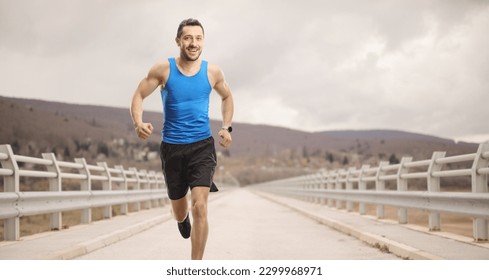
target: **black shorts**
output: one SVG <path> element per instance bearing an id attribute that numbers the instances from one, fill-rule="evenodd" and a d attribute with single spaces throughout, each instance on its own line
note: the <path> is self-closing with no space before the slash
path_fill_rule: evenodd
<path id="1" fill-rule="evenodd" d="M 216 154 L 214 143 L 214 139 L 212 136 L 208 138 L 191 144 L 171 144 L 162 142 L 160 148 L 160 155 L 162 163 L 162 168 L 165 178 L 168 190 L 168 195 L 171 200 L 176 200 L 185 197 L 189 189 L 198 186 L 209 187 L 213 191 L 218 191 L 213 182 L 213 177 L 217 163 Z"/>

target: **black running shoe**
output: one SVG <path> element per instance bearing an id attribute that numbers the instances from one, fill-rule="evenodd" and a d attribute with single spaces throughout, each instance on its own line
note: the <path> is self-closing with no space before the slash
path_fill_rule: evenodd
<path id="1" fill-rule="evenodd" d="M 187 216 L 183 222 L 179 223 L 178 224 L 178 228 L 181 234 L 184 239 L 188 239 L 190 237 L 191 231 L 191 225 L 189 217 L 189 215 L 187 215 Z"/>

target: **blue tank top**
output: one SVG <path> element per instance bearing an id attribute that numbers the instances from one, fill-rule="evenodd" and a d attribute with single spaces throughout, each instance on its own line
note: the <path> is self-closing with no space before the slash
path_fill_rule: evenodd
<path id="1" fill-rule="evenodd" d="M 211 137 L 210 123 L 208 115 L 209 105 L 209 97 L 212 90 L 208 79 L 207 70 L 208 61 L 202 61 L 201 67 L 198 73 L 192 76 L 186 76 L 180 72 L 176 64 L 175 58 L 169 58 L 170 68 L 170 73 L 167 82 L 161 92 L 164 116 L 164 123 L 162 131 L 162 141 L 166 143 L 175 144 L 187 144 L 196 142 Z"/>

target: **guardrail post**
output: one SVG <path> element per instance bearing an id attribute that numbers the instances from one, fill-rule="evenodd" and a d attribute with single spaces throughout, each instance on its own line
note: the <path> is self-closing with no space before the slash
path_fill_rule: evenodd
<path id="1" fill-rule="evenodd" d="M 315 197 L 314 189 L 316 188 L 316 183 L 315 176 L 316 175 L 313 174 L 309 175 L 309 182 L 308 187 L 309 191 L 308 193 L 309 199 L 307 200 L 313 203 L 314 203 L 316 198 Z"/>
<path id="2" fill-rule="evenodd" d="M 289 187 L 290 190 L 286 192 L 289 197 L 294 197 L 299 199 L 303 199 L 302 198 L 300 195 L 302 194 L 302 188 L 301 181 L 303 180 L 303 176 L 298 177 Z M 278 189 L 280 188 L 280 187 L 276 183 L 276 188 L 275 193 L 283 191 Z"/>
<path id="3" fill-rule="evenodd" d="M 162 184 L 162 176 L 161 172 L 153 172 L 154 183 L 154 187 L 156 190 L 160 190 L 163 189 Z M 165 204 L 165 198 L 163 197 L 161 198 L 155 200 L 155 201 L 158 206 L 164 206 Z"/>
<path id="4" fill-rule="evenodd" d="M 352 173 L 355 169 L 354 167 L 350 167 L 347 172 L 346 179 L 346 190 L 350 191 L 353 190 L 353 183 L 354 182 L 350 181 Z M 346 204 L 346 210 L 349 212 L 353 211 L 353 202 L 351 201 L 347 201 Z"/>
<path id="5" fill-rule="evenodd" d="M 155 189 L 156 188 L 156 184 L 155 171 L 151 170 L 148 172 L 148 176 L 150 180 L 150 187 L 151 189 Z"/>
<path id="6" fill-rule="evenodd" d="M 342 184 L 340 181 L 342 174 L 344 171 L 344 169 L 339 169 L 341 170 L 338 170 L 335 181 L 335 190 L 337 190 L 337 191 L 342 189 Z M 342 202 L 340 199 L 336 199 L 335 202 L 335 206 L 337 209 L 341 209 L 342 207 Z"/>
<path id="7" fill-rule="evenodd" d="M 86 161 L 85 158 L 75 158 L 75 162 L 83 165 L 83 168 L 79 169 L 80 174 L 82 174 L 86 176 L 86 180 L 81 180 L 81 191 L 87 191 L 91 192 L 91 174 Z M 92 219 L 92 211 L 91 207 L 86 209 L 82 209 L 81 223 L 83 224 L 87 224 L 91 223 Z"/>
<path id="8" fill-rule="evenodd" d="M 321 191 L 321 195 L 319 203 L 324 205 L 325 204 L 327 203 L 326 197 L 324 194 L 324 190 L 326 189 L 327 175 L 326 171 L 323 170 L 319 175 L 320 187 L 319 187 Z"/>
<path id="9" fill-rule="evenodd" d="M 166 186 L 165 179 L 164 175 L 160 172 L 158 172 L 157 175 L 158 189 L 165 189 Z M 160 199 L 161 203 L 161 205 L 165 205 L 168 201 L 168 198 L 166 197 Z"/>
<path id="10" fill-rule="evenodd" d="M 107 180 L 102 181 L 102 190 L 105 191 L 111 191 L 112 189 L 112 176 L 109 170 L 108 166 L 106 162 L 98 162 L 97 165 L 103 168 L 104 168 L 104 173 L 106 177 L 107 175 Z M 103 215 L 104 219 L 108 219 L 112 218 L 112 207 L 113 206 L 109 205 L 103 207 Z"/>
<path id="11" fill-rule="evenodd" d="M 128 189 L 128 179 L 125 172 L 124 168 L 122 165 L 118 165 L 114 167 L 119 170 L 120 170 L 123 179 L 122 190 L 127 191 Z M 123 215 L 127 215 L 128 213 L 128 205 L 129 204 L 125 203 L 120 206 L 121 208 L 121 214 Z"/>
<path id="12" fill-rule="evenodd" d="M 47 166 L 47 170 L 51 172 L 55 172 L 58 176 L 55 178 L 49 178 L 48 183 L 49 181 L 49 191 L 54 192 L 62 192 L 62 182 L 61 173 L 56 157 L 54 153 L 43 153 L 42 156 L 45 159 L 52 160 L 52 165 Z M 62 212 L 55 212 L 50 215 L 50 224 L 51 230 L 62 230 Z"/>
<path id="13" fill-rule="evenodd" d="M 389 161 L 381 161 L 378 168 L 376 176 L 375 185 L 376 192 L 377 191 L 384 191 L 385 189 L 385 180 L 381 180 L 380 177 L 384 175 L 385 175 L 385 171 L 382 170 L 383 167 L 389 165 Z M 376 214 L 378 219 L 383 219 L 385 216 L 384 209 L 384 205 L 377 205 L 376 208 Z"/>
<path id="14" fill-rule="evenodd" d="M 310 195 L 309 197 L 308 191 L 310 187 L 310 176 L 312 175 L 305 175 L 302 186 L 302 199 L 305 201 L 309 201 L 310 199 Z"/>
<path id="15" fill-rule="evenodd" d="M 488 167 L 489 165 L 489 158 L 484 158 L 482 154 L 489 151 L 489 142 L 487 142 L 479 145 L 474 162 L 473 162 L 471 178 L 472 184 L 472 192 L 479 193 L 488 193 L 488 180 L 487 175 L 482 175 L 478 173 L 478 169 Z M 481 218 L 474 218 L 473 223 L 473 236 L 475 241 L 488 241 L 489 237 L 488 230 L 488 220 Z"/>
<path id="16" fill-rule="evenodd" d="M 313 191 L 314 199 L 314 203 L 320 203 L 320 193 L 318 192 L 321 187 L 320 175 L 316 173 L 316 174 L 313 175 L 314 183 L 314 193 Z"/>
<path id="17" fill-rule="evenodd" d="M 363 191 L 367 190 L 367 182 L 363 180 L 363 178 L 366 172 L 365 171 L 366 169 L 370 168 L 370 165 L 363 165 L 361 168 L 359 175 L 358 189 L 361 191 Z M 361 215 L 365 215 L 366 213 L 366 205 L 364 202 L 360 202 L 359 205 L 359 214 Z"/>
<path id="18" fill-rule="evenodd" d="M 138 170 L 135 168 L 129 168 L 129 172 L 130 171 L 132 175 L 133 173 L 135 180 L 136 178 L 136 184 L 134 188 L 136 190 L 140 190 L 141 188 L 141 179 L 139 177 Z M 135 211 L 140 211 L 141 209 L 140 203 L 135 203 L 134 205 Z"/>
<path id="19" fill-rule="evenodd" d="M 2 168 L 8 169 L 12 170 L 13 174 L 9 176 L 4 176 L 4 192 L 12 192 L 17 193 L 20 191 L 19 168 L 17 163 L 12 149 L 10 145 L 0 145 L 0 152 L 5 154 L 9 157 L 5 160 L 0 161 Z M 12 217 L 4 220 L 4 240 L 9 241 L 14 241 L 20 239 L 20 221 L 19 217 Z"/>
<path id="20" fill-rule="evenodd" d="M 150 183 L 147 171 L 145 170 L 140 170 L 140 174 L 141 174 L 143 179 L 142 181 L 143 185 L 142 189 L 150 189 Z M 145 201 L 143 202 L 142 203 L 142 208 L 145 209 L 150 209 L 151 207 L 151 201 Z"/>
<path id="21" fill-rule="evenodd" d="M 397 191 L 407 191 L 408 189 L 408 180 L 402 178 L 402 175 L 408 173 L 408 168 L 404 166 L 407 162 L 411 162 L 412 161 L 412 157 L 402 157 L 400 164 L 400 166 L 397 173 Z M 405 224 L 409 221 L 408 220 L 407 208 L 399 208 L 398 213 L 398 222 L 401 224 Z"/>
<path id="22" fill-rule="evenodd" d="M 303 186 L 303 192 L 302 192 L 304 200 L 310 202 L 312 202 L 311 190 L 313 185 L 312 180 L 312 175 L 309 174 L 304 177 Z"/>
<path id="23" fill-rule="evenodd" d="M 156 189 L 157 187 L 155 175 L 155 171 L 152 170 L 148 172 L 148 177 L 150 180 L 150 188 L 152 189 Z M 152 207 L 157 207 L 159 203 L 158 204 L 158 200 L 152 200 L 151 203 Z"/>
<path id="24" fill-rule="evenodd" d="M 304 179 L 304 189 L 305 191 L 303 192 L 304 196 L 304 200 L 307 201 L 311 202 L 312 200 L 312 196 L 311 198 L 310 191 L 308 190 L 312 189 L 312 175 L 306 175 L 306 177 Z"/>
<path id="25" fill-rule="evenodd" d="M 440 178 L 432 175 L 435 171 L 441 171 L 443 165 L 436 162 L 437 159 L 445 157 L 446 152 L 434 152 L 427 172 L 427 180 L 428 192 L 440 192 Z M 440 213 L 434 212 L 429 212 L 429 231 L 438 231 L 441 229 L 440 222 Z"/>
<path id="26" fill-rule="evenodd" d="M 333 178 L 336 176 L 337 172 L 336 170 L 334 171 L 332 171 L 328 172 L 327 181 L 327 189 L 330 190 L 334 189 L 334 182 Z M 332 200 L 329 196 L 327 199 L 327 203 L 328 207 L 333 207 L 333 198 Z"/>

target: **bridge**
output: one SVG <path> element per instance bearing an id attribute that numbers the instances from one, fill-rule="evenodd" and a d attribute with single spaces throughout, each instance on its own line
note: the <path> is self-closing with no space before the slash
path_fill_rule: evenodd
<path id="1" fill-rule="evenodd" d="M 242 187 L 222 185 L 221 192 L 210 194 L 209 209 L 210 232 L 205 259 L 251 260 L 262 259 L 354 260 L 365 259 L 381 260 L 386 259 L 489 259 L 488 229 L 489 209 L 488 176 L 489 172 L 489 143 L 482 143 L 475 153 L 446 157 L 444 152 L 435 152 L 431 159 L 415 161 L 405 156 L 398 165 L 381 162 L 378 166 L 321 171 L 315 174 Z M 106 163 L 89 164 L 82 158 L 70 162 L 58 160 L 54 154 L 47 153 L 38 158 L 16 155 L 9 145 L 0 145 L 0 175 L 3 179 L 4 192 L 0 192 L 0 217 L 3 221 L 3 239 L 0 243 L 0 259 L 22 260 L 43 259 L 119 259 L 124 260 L 147 259 L 189 259 L 190 243 L 180 237 L 167 200 L 163 174 L 153 171 L 126 169 L 122 166 L 109 167 Z M 466 217 L 471 220 L 471 237 L 444 231 L 444 214 Z M 22 235 L 23 218 L 46 214 L 49 218 L 49 231 L 33 235 Z M 446 191 L 441 180 L 448 177 L 470 178 L 470 190 Z M 22 178 L 49 181 L 49 191 L 26 191 L 21 188 Z M 65 229 L 63 220 L 67 211 L 78 212 L 80 224 Z M 412 211 L 421 211 L 428 221 L 426 226 L 410 223 Z M 426 191 L 411 187 L 418 179 L 426 182 Z M 396 219 L 387 219 L 392 209 L 396 211 Z M 79 189 L 69 189 L 74 180 L 79 185 Z"/>

